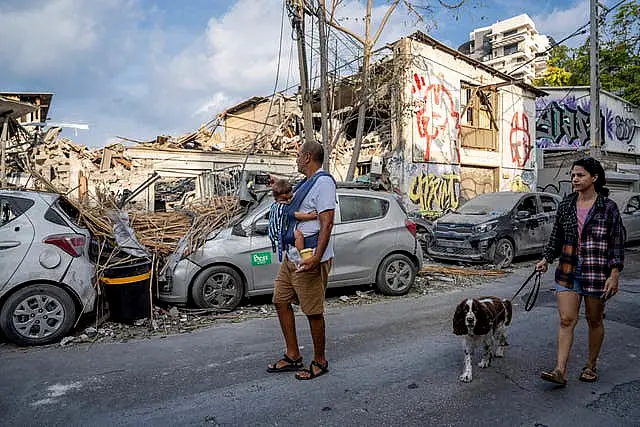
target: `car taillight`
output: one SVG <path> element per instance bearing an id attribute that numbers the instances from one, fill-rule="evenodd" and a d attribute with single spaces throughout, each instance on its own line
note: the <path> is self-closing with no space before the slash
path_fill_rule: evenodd
<path id="1" fill-rule="evenodd" d="M 405 220 L 405 225 L 409 232 L 415 237 L 417 232 L 417 227 L 416 223 L 408 219 Z"/>
<path id="2" fill-rule="evenodd" d="M 78 257 L 82 255 L 86 240 L 85 236 L 78 234 L 62 234 L 58 235 L 54 235 L 47 237 L 43 243 L 55 245 L 70 255 L 74 257 Z"/>

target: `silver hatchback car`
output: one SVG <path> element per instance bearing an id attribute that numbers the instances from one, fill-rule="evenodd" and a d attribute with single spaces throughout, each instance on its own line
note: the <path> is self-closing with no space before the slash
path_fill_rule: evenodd
<path id="1" fill-rule="evenodd" d="M 7 338 L 20 345 L 37 345 L 46 344 L 59 340 L 71 330 L 80 314 L 93 310 L 96 293 L 94 286 L 95 265 L 89 259 L 90 232 L 73 219 L 78 217 L 76 209 L 58 194 L 26 191 L 0 190 L 0 273 L 0 328 Z"/>
<path id="2" fill-rule="evenodd" d="M 333 232 L 335 256 L 328 287 L 337 287 L 370 284 L 374 283 L 381 292 L 388 295 L 403 295 L 409 291 L 422 264 L 422 249 L 416 238 L 416 224 L 408 218 L 402 203 L 391 193 L 339 187 L 337 191 L 338 201 Z M 235 309 L 244 297 L 273 293 L 273 283 L 280 266 L 267 234 L 269 208 L 274 199 L 266 195 L 255 207 L 229 227 L 219 231 L 199 249 L 184 258 L 171 260 L 164 272 L 164 286 L 160 288 L 159 299 L 169 303 L 184 304 L 191 303 L 202 308 Z"/>

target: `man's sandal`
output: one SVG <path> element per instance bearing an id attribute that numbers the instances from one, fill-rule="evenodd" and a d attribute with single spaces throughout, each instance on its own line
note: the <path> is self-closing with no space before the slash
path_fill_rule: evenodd
<path id="1" fill-rule="evenodd" d="M 549 372 L 547 371 L 543 371 L 540 376 L 543 380 L 551 382 L 562 386 L 566 386 L 567 382 L 560 371 L 556 369 L 553 370 Z"/>
<path id="2" fill-rule="evenodd" d="M 302 359 L 304 358 L 300 357 L 299 359 L 295 360 L 292 359 L 285 353 L 282 358 L 276 362 L 267 366 L 267 372 L 272 373 L 283 372 L 287 372 L 298 371 L 303 368 Z M 278 367 L 279 362 L 286 362 L 286 364 Z"/>
<path id="3" fill-rule="evenodd" d="M 596 368 L 592 368 L 588 366 L 584 366 L 586 367 L 583 367 L 582 371 L 579 377 L 579 380 L 583 382 L 590 382 L 588 383 L 596 382 L 598 378 L 597 370 Z"/>
<path id="4" fill-rule="evenodd" d="M 309 367 L 302 370 L 295 375 L 296 379 L 301 380 L 310 380 L 316 378 L 325 374 L 329 372 L 328 367 L 328 361 L 323 365 L 318 362 L 317 363 L 314 359 L 311 363 Z M 314 372 L 314 367 L 315 367 L 320 371 Z"/>

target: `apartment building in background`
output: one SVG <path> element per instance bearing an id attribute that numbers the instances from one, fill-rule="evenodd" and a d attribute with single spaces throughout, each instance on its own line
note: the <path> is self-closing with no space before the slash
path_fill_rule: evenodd
<path id="1" fill-rule="evenodd" d="M 545 72 L 549 55 L 545 52 L 553 42 L 548 36 L 539 34 L 532 19 L 526 14 L 521 14 L 486 27 L 478 28 L 471 32 L 469 41 L 461 45 L 457 50 L 469 56 L 517 79 L 522 79 L 529 84 L 534 78 L 541 77 Z"/>

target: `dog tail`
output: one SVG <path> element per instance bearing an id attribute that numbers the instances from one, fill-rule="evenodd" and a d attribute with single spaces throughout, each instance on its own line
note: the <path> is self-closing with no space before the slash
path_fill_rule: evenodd
<path id="1" fill-rule="evenodd" d="M 509 326 L 511 322 L 512 318 L 512 306 L 511 301 L 505 299 L 502 301 L 504 306 L 505 312 L 505 326 Z"/>

